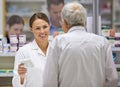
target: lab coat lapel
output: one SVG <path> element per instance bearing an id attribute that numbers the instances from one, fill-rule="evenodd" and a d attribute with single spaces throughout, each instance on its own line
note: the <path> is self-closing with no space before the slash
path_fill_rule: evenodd
<path id="1" fill-rule="evenodd" d="M 45 55 L 42 51 L 38 46 L 35 40 L 31 43 L 32 50 L 33 50 L 34 52 L 35 50 L 38 55 L 42 55 L 45 56 Z"/>

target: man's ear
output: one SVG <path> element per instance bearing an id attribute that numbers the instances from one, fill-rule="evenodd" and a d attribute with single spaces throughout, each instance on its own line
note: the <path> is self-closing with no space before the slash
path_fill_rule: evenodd
<path id="1" fill-rule="evenodd" d="M 69 29 L 70 27 L 70 26 L 66 20 L 64 19 L 63 18 L 65 25 L 66 29 Z"/>
<path id="2" fill-rule="evenodd" d="M 67 25 L 68 25 L 67 21 L 64 19 L 63 20 L 66 26 Z"/>
<path id="3" fill-rule="evenodd" d="M 66 34 L 67 31 L 68 33 L 69 25 L 65 19 L 62 19 L 62 21 L 63 25 L 62 23 L 63 30 Z"/>

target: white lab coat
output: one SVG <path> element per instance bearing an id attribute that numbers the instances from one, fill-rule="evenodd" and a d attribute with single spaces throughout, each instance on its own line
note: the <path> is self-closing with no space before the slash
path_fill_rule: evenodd
<path id="1" fill-rule="evenodd" d="M 29 43 L 29 44 L 24 45 L 22 48 L 20 48 L 16 54 L 15 58 L 14 71 L 14 76 L 12 81 L 13 85 L 13 87 L 42 87 L 42 80 L 43 72 L 46 62 L 46 56 L 38 46 L 35 40 L 34 41 Z M 19 65 L 21 61 L 25 59 L 25 58 L 29 58 L 32 62 L 34 66 L 32 67 L 27 68 L 27 72 L 24 83 L 22 86 L 20 83 L 20 78 L 17 71 L 18 69 L 18 63 Z"/>
<path id="2" fill-rule="evenodd" d="M 117 73 L 113 60 L 111 48 L 107 41 L 104 37 L 95 35 L 96 34 L 87 33 L 84 28 L 85 27 L 78 26 L 74 26 L 76 27 L 72 27 L 68 32 L 68 33 L 58 36 L 54 39 L 50 47 L 50 49 L 48 55 L 45 69 L 44 74 L 44 78 L 43 87 L 104 87 L 105 85 L 105 80 L 107 80 L 107 86 L 105 87 L 117 87 L 117 80 L 118 78 Z"/>

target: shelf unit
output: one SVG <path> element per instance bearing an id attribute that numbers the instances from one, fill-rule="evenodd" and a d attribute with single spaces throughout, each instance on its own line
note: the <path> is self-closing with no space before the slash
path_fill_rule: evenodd
<path id="1" fill-rule="evenodd" d="M 14 65 L 14 59 L 15 53 L 0 53 L 0 87 L 5 87 L 3 86 L 11 87 L 12 85 L 13 69 Z"/>
<path id="2" fill-rule="evenodd" d="M 110 26 L 108 27 L 112 28 L 112 22 L 113 24 L 112 19 L 113 21 L 112 15 L 113 17 L 112 12 L 112 8 L 113 4 L 112 6 L 112 0 L 100 0 L 100 9 L 101 21 L 101 25 L 104 26 Z"/>
<path id="3" fill-rule="evenodd" d="M 120 32 L 120 8 L 119 10 L 120 4 L 120 0 L 113 0 L 113 30 L 114 28 L 116 32 Z"/>
<path id="4" fill-rule="evenodd" d="M 92 16 L 93 12 L 92 14 L 93 10 L 92 12 L 93 8 L 93 5 L 92 0 L 74 0 L 75 1 L 76 1 L 82 4 L 87 10 L 87 12 L 88 16 Z M 65 3 L 72 2 L 73 0 L 64 0 Z"/>
<path id="5" fill-rule="evenodd" d="M 13 53 L 9 52 L 7 53 L 0 53 L 0 57 L 14 57 L 15 55 L 14 51 Z"/>
<path id="6" fill-rule="evenodd" d="M 41 2 L 39 1 L 43 2 L 42 1 L 44 2 L 46 0 L 5 0 L 8 2 Z"/>
<path id="7" fill-rule="evenodd" d="M 7 9 L 6 16 L 9 17 L 14 14 L 16 14 L 24 17 L 25 16 L 30 17 L 33 13 L 38 12 L 43 10 L 43 9 L 46 5 L 46 0 L 6 0 L 7 8 L 6 6 Z"/>
<path id="8" fill-rule="evenodd" d="M 118 68 L 120 68 L 120 64 L 116 64 L 116 68 L 120 69 Z"/>
<path id="9" fill-rule="evenodd" d="M 5 11 L 5 0 L 0 0 L 0 7 L 1 5 L 0 10 L 0 19 L 1 17 L 0 24 L 0 34 L 4 36 L 6 33 L 4 32 L 5 30 L 5 15 L 4 17 Z"/>
<path id="10" fill-rule="evenodd" d="M 0 74 L 0 77 L 13 77 L 13 73 L 8 74 L 10 73 L 7 74 L 3 73 L 5 74 Z"/>
<path id="11" fill-rule="evenodd" d="M 112 47 L 112 51 L 116 53 L 115 65 L 118 73 L 118 87 L 120 87 L 120 47 Z M 113 55 L 113 57 L 114 57 L 114 56 Z"/>
<path id="12" fill-rule="evenodd" d="M 120 51 L 120 47 L 112 47 L 112 51 Z"/>

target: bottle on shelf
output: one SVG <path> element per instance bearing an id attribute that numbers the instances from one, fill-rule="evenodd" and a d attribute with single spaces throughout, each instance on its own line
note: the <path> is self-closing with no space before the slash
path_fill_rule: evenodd
<path id="1" fill-rule="evenodd" d="M 1 50 L 3 50 L 3 46 L 2 41 L 3 35 L 0 35 L 0 53 L 4 52 Z"/>

